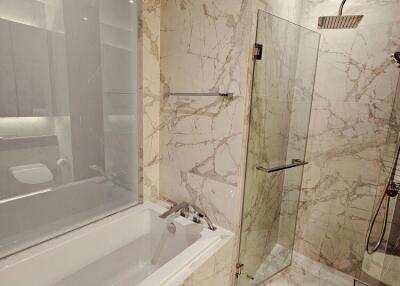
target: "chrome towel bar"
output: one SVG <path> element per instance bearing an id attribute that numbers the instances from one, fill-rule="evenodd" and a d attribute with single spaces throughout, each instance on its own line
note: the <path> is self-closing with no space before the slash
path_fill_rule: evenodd
<path id="1" fill-rule="evenodd" d="M 233 93 L 219 93 L 213 92 L 215 93 L 169 93 L 169 96 L 214 96 L 229 97 L 229 98 L 233 97 Z"/>
<path id="2" fill-rule="evenodd" d="M 271 173 L 280 171 L 292 168 L 309 164 L 310 163 L 299 159 L 292 159 L 292 163 L 291 164 L 283 165 L 275 167 L 270 168 L 266 168 L 260 165 L 256 167 L 256 169 L 264 172 Z"/>

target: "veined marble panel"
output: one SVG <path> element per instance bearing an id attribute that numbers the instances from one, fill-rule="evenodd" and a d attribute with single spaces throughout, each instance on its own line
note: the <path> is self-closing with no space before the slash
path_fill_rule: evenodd
<path id="1" fill-rule="evenodd" d="M 254 10 L 261 9 L 261 10 L 272 14 L 283 19 L 285 19 L 294 23 L 299 23 L 302 13 L 302 5 L 303 5 L 302 1 L 292 0 L 287 0 L 283 1 L 279 0 L 254 0 Z"/>
<path id="2" fill-rule="evenodd" d="M 242 127 L 243 102 L 242 97 L 237 96 L 232 99 L 217 98 L 177 97 L 171 96 L 164 99 L 162 112 L 163 122 L 161 151 L 162 157 L 162 163 L 178 169 L 205 177 L 226 184 L 237 186 L 238 182 L 238 173 L 241 156 L 240 152 L 242 140 Z"/>
<path id="3" fill-rule="evenodd" d="M 250 29 L 249 1 L 245 0 L 233 2 L 224 0 L 222 1 L 164 1 L 162 7 L 162 48 L 161 65 L 163 89 L 164 95 L 162 105 L 161 157 L 163 164 L 234 186 L 238 184 L 241 153 L 243 118 L 243 97 L 246 93 L 247 81 L 247 69 L 250 46 L 250 39 L 245 29 Z M 180 93 L 204 93 L 217 91 L 234 93 L 234 98 L 230 100 L 213 97 L 199 96 L 185 96 L 181 97 L 167 96 L 169 92 Z"/>
<path id="4" fill-rule="evenodd" d="M 365 16 L 358 29 L 344 30 L 320 30 L 321 40 L 307 155 L 307 160 L 312 163 L 305 168 L 297 232 L 296 248 L 298 252 L 337 269 L 356 276 L 360 273 L 364 252 L 364 243 L 366 232 L 377 192 L 381 193 L 382 180 L 378 177 L 382 169 L 382 153 L 389 129 L 389 121 L 399 73 L 387 57 L 397 49 L 400 43 L 399 1 L 371 1 L 348 1 L 344 10 L 346 14 L 364 14 Z M 312 29 L 316 27 L 318 16 L 337 13 L 337 3 L 333 1 L 315 1 L 303 0 L 302 24 Z"/>
<path id="5" fill-rule="evenodd" d="M 143 1 L 142 14 L 142 20 L 141 24 L 143 41 L 143 192 L 144 200 L 149 200 L 158 199 L 159 191 L 160 133 L 160 41 L 161 1 L 157 0 L 146 1 Z"/>
<path id="6" fill-rule="evenodd" d="M 354 279 L 353 277 L 326 266 L 297 253 L 294 253 L 292 265 L 266 282 L 263 286 L 335 286 L 352 286 Z"/>
<path id="7" fill-rule="evenodd" d="M 240 221 L 241 193 L 241 163 L 242 157 L 244 105 L 248 90 L 248 72 L 251 47 L 251 0 L 187 0 L 183 1 L 163 0 L 161 8 L 161 81 L 162 85 L 160 147 L 160 194 L 161 198 L 195 203 L 205 210 L 214 222 L 237 233 Z M 237 247 L 235 239 L 235 246 L 230 249 L 228 255 L 205 266 L 184 285 L 231 285 Z M 230 99 L 201 96 L 167 96 L 171 93 L 193 93 L 226 92 L 233 93 L 234 97 Z M 222 270 L 210 270 L 211 266 L 220 269 L 223 264 Z"/>
<path id="8" fill-rule="evenodd" d="M 372 246 L 376 245 L 380 235 L 381 230 L 383 226 L 386 209 L 388 208 L 388 222 L 383 242 L 377 251 L 371 255 L 365 251 L 362 266 L 362 272 L 360 278 L 372 285 L 378 285 L 380 280 L 389 285 L 395 285 L 399 280 L 399 263 L 400 245 L 399 241 L 400 210 L 398 198 L 391 198 L 387 206 L 386 201 L 379 209 L 377 218 L 372 230 L 370 245 Z M 389 129 L 387 138 L 385 144 L 381 146 L 380 155 L 382 169 L 379 174 L 378 183 L 378 191 L 377 191 L 373 210 L 377 210 L 383 192 L 389 176 L 390 176 L 397 152 L 399 142 L 398 138 L 400 130 L 399 120 L 400 114 L 400 90 L 398 87 L 392 110 L 388 127 Z M 395 182 L 399 181 L 398 177 L 399 171 L 397 170 L 395 178 Z M 397 86 L 400 86 L 400 81 Z"/>
<path id="9" fill-rule="evenodd" d="M 185 281 L 181 286 L 229 286 L 233 285 L 233 277 L 231 266 L 234 262 L 234 240 L 232 240 L 229 242 L 214 255 L 210 258 Z"/>
<path id="10" fill-rule="evenodd" d="M 237 189 L 233 186 L 209 179 L 205 177 L 190 173 L 168 166 L 161 164 L 160 172 L 162 175 L 160 178 L 160 184 L 162 187 L 162 191 L 160 195 L 162 199 L 169 199 L 177 202 L 184 201 L 195 204 L 204 210 L 209 216 L 214 223 L 228 229 L 235 230 L 238 226 L 238 215 L 237 211 L 238 199 Z"/>
<path id="11" fill-rule="evenodd" d="M 388 115 L 390 111 L 397 76 L 395 68 L 386 62 L 388 55 L 398 42 L 398 26 L 395 22 L 394 1 L 369 1 L 349 5 L 349 12 L 367 14 L 359 30 L 339 31 L 323 31 L 310 136 L 307 159 L 313 163 L 305 168 L 304 185 L 299 222 L 297 248 L 308 256 L 349 273 L 355 273 L 362 259 L 363 237 L 375 196 L 380 160 L 378 153 L 386 137 Z M 249 5 L 247 1 L 178 1 L 166 0 L 162 2 L 162 24 L 161 77 L 164 95 L 161 101 L 161 156 L 162 164 L 160 180 L 168 182 L 160 188 L 162 197 L 201 203 L 205 207 L 215 200 L 217 204 L 209 209 L 215 219 L 230 228 L 235 226 L 235 219 L 229 221 L 225 214 L 235 214 L 219 204 L 226 198 L 227 189 L 236 192 L 240 179 L 240 152 L 243 140 L 241 129 L 244 100 L 235 98 L 231 101 L 203 97 L 197 98 L 188 97 L 174 98 L 164 96 L 169 92 L 194 92 L 227 91 L 234 92 L 235 96 L 246 95 L 249 34 Z M 312 28 L 322 11 L 336 13 L 337 4 L 330 1 L 304 1 L 300 4 L 277 1 L 259 1 L 258 5 L 267 10 L 296 22 L 302 21 L 296 10 L 304 6 L 303 24 Z M 295 147 L 304 142 L 304 138 L 299 138 L 290 157 L 297 155 Z M 301 110 L 301 102 L 291 108 Z M 302 93 L 301 82 L 295 92 Z M 333 247 L 342 241 L 342 247 Z M 383 11 L 388 17 L 381 18 Z M 219 186 L 213 189 L 207 185 Z M 296 9 L 290 10 L 292 3 Z"/>
<path id="12" fill-rule="evenodd" d="M 163 82 L 171 92 L 191 92 L 228 91 L 243 96 L 246 90 L 247 71 L 250 41 L 249 34 L 250 26 L 250 1 L 246 0 L 233 1 L 227 0 L 215 0 L 211 1 L 199 0 L 178 1 L 164 0 L 162 7 L 162 68 Z"/>

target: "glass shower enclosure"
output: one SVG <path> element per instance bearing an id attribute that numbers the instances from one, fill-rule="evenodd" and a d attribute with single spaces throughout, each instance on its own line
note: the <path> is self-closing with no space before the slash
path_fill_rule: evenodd
<path id="1" fill-rule="evenodd" d="M 241 270 L 238 280 L 239 286 L 258 285 L 291 264 L 298 206 L 303 171 L 307 141 L 320 35 L 317 33 L 260 10 L 258 16 L 256 43 L 258 56 L 254 64 L 253 84 L 247 155 L 241 234 L 240 251 L 238 266 Z"/>

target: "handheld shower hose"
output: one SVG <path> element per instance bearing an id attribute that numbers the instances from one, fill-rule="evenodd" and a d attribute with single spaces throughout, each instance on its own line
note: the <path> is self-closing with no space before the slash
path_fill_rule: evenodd
<path id="1" fill-rule="evenodd" d="M 394 178 L 396 174 L 397 167 L 400 151 L 400 143 L 397 148 L 396 156 L 391 169 L 390 177 L 383 191 L 379 201 L 374 211 L 374 213 L 370 221 L 369 226 L 367 231 L 366 244 L 366 250 L 368 254 L 372 254 L 377 251 L 382 244 L 385 234 L 387 226 L 388 220 L 390 201 L 390 199 L 397 196 L 399 192 L 399 186 L 394 182 Z M 384 220 L 378 240 L 374 246 L 370 249 L 370 242 L 373 228 L 375 224 L 381 208 L 386 201 L 386 204 L 384 216 Z"/>

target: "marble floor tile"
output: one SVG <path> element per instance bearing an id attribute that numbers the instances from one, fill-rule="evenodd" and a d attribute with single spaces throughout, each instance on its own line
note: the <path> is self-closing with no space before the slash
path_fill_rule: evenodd
<path id="1" fill-rule="evenodd" d="M 321 264 L 297 253 L 294 253 L 292 265 L 269 280 L 262 286 L 353 286 L 354 279 L 353 277 Z"/>
<path id="2" fill-rule="evenodd" d="M 285 267 L 290 264 L 291 254 L 290 250 L 278 244 L 276 244 L 269 255 L 268 255 L 263 263 L 262 263 L 254 276 L 254 280 L 252 281 L 252 285 L 257 285 L 265 279 L 265 277 L 270 277 Z"/>

